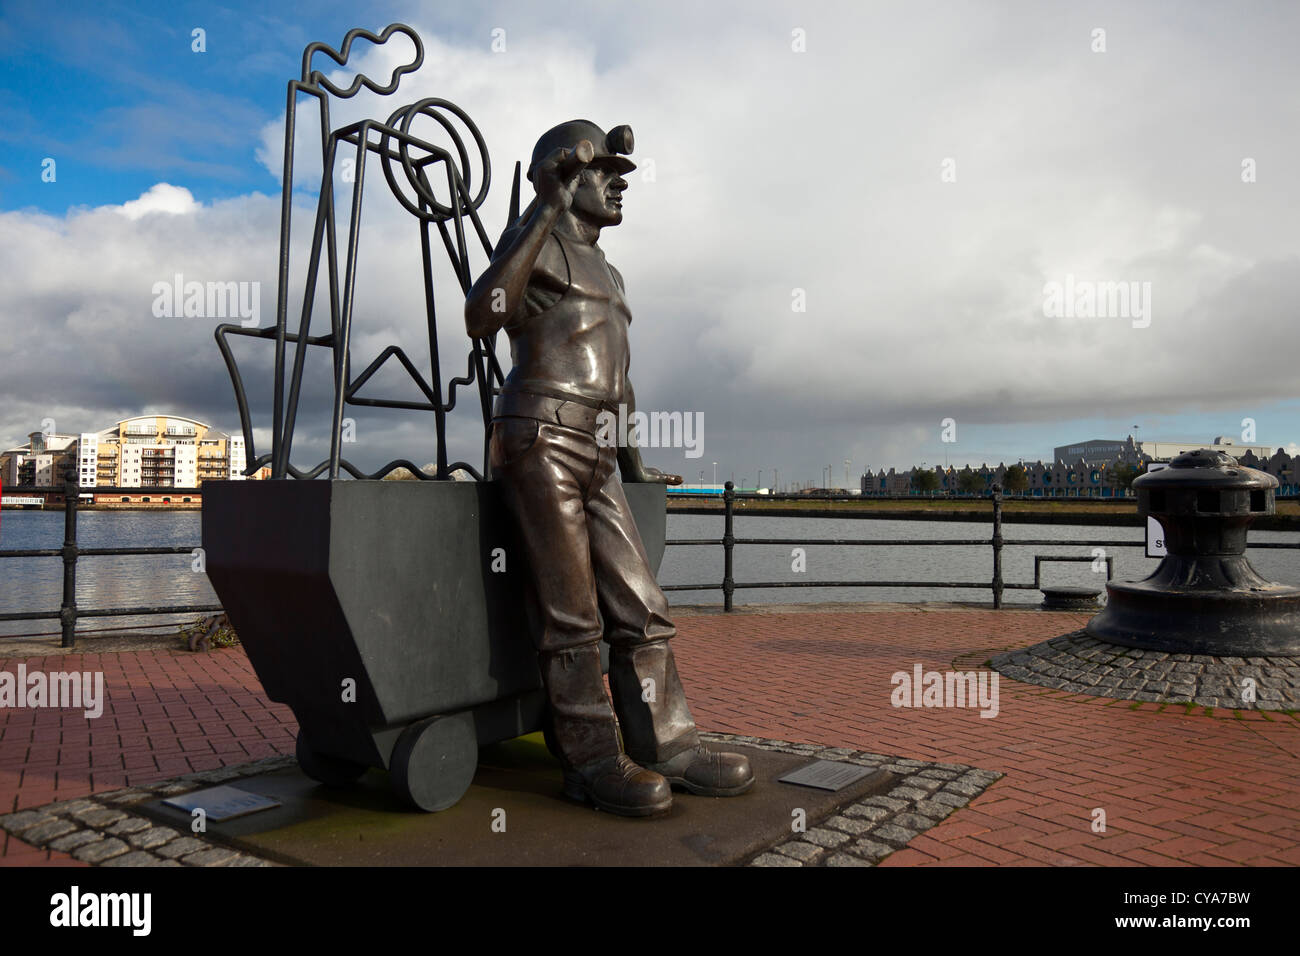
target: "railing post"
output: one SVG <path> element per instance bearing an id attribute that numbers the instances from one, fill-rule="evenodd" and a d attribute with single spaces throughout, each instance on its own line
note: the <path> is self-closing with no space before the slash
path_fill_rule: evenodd
<path id="1" fill-rule="evenodd" d="M 724 554 L 724 577 L 723 581 L 724 611 L 729 612 L 733 610 L 733 596 L 734 590 L 733 567 L 734 536 L 733 531 L 734 505 L 734 483 L 728 480 L 725 484 L 724 497 L 724 534 L 723 538 Z"/>
<path id="2" fill-rule="evenodd" d="M 1002 525 L 1002 490 L 1000 485 L 994 484 L 992 488 L 993 518 L 993 532 L 991 541 L 993 550 L 993 576 L 991 585 L 993 596 L 994 609 L 1001 609 L 1004 587 L 1002 571 L 1002 550 L 1003 546 Z"/>
<path id="3" fill-rule="evenodd" d="M 69 648 L 75 647 L 75 631 L 77 615 L 76 596 L 77 526 L 77 508 L 79 501 L 79 486 L 76 478 L 70 474 L 65 476 L 64 488 L 65 510 L 65 533 L 62 551 L 63 569 L 63 596 L 60 614 L 62 629 L 62 647 Z"/>

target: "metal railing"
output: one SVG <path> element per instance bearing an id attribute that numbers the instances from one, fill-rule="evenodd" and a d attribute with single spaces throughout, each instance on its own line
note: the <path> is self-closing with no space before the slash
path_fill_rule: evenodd
<path id="1" fill-rule="evenodd" d="M 1003 550 L 1008 547 L 1041 546 L 1073 546 L 1095 548 L 1146 548 L 1143 540 L 1036 539 L 1006 540 L 1003 536 L 1003 493 L 996 488 L 985 496 L 992 504 L 992 535 L 986 538 L 894 539 L 818 538 L 737 538 L 734 533 L 736 494 L 733 482 L 727 481 L 722 496 L 724 525 L 722 538 L 667 539 L 666 546 L 721 546 L 724 550 L 723 579 L 718 583 L 663 585 L 663 591 L 695 591 L 722 590 L 724 611 L 732 611 L 734 591 L 740 589 L 846 587 L 851 588 L 914 588 L 991 590 L 994 609 L 1002 609 L 1004 592 L 1008 590 L 1041 590 L 1041 563 L 1057 561 L 1088 561 L 1103 560 L 1106 564 L 1108 581 L 1113 576 L 1113 561 L 1109 556 L 1087 557 L 1035 555 L 1034 582 L 1006 582 L 1002 569 Z M 736 582 L 734 578 L 734 551 L 737 545 L 787 545 L 798 546 L 823 545 L 855 547 L 989 546 L 992 554 L 992 575 L 989 581 L 778 581 Z M 756 510 L 742 512 L 747 515 L 779 518 L 828 516 L 825 512 L 801 514 L 774 514 Z M 1300 542 L 1251 543 L 1251 549 L 1300 549 Z M 969 520 L 976 520 L 979 514 L 972 512 Z M 755 500 L 763 500 L 768 496 L 756 496 Z"/>
<path id="2" fill-rule="evenodd" d="M 1041 563 L 1061 561 L 1096 561 L 1096 557 L 1035 555 L 1033 582 L 1007 582 L 1002 573 L 1002 554 L 1006 547 L 1069 546 L 1112 548 L 1144 548 L 1144 541 L 1083 539 L 1036 539 L 1006 540 L 1002 534 L 1002 493 L 996 490 L 987 496 L 992 506 L 992 536 L 984 538 L 892 539 L 824 538 L 736 538 L 734 531 L 736 493 L 732 482 L 727 482 L 722 496 L 724 525 L 722 538 L 667 539 L 667 546 L 721 546 L 724 550 L 722 581 L 662 586 L 664 591 L 723 591 L 724 611 L 733 611 L 736 589 L 852 587 L 856 588 L 939 588 L 991 590 L 994 609 L 1002 609 L 1005 590 L 1041 590 Z M 872 547 L 978 546 L 991 547 L 992 577 L 986 581 L 776 581 L 736 582 L 734 578 L 734 552 L 737 545 L 770 545 Z M 81 609 L 76 600 L 77 561 L 83 557 L 193 554 L 195 547 L 183 546 L 120 548 L 81 548 L 77 542 L 77 519 L 80 496 L 86 492 L 73 479 L 64 483 L 64 540 L 61 548 L 0 550 L 0 558 L 63 558 L 63 600 L 58 610 L 0 613 L 0 622 L 58 619 L 61 623 L 62 647 L 75 647 L 76 622 L 84 618 L 221 613 L 222 605 L 174 605 Z M 199 496 L 202 488 L 90 486 L 89 494 Z M 22 485 L 6 489 L 10 494 L 51 493 L 51 487 Z M 1300 542 L 1251 543 L 1253 549 L 1300 549 Z M 751 510 L 743 514 L 773 518 L 825 516 L 821 514 L 777 515 Z M 1103 555 L 1109 581 L 1113 575 L 1113 558 Z"/>
<path id="3" fill-rule="evenodd" d="M 80 609 L 77 604 L 76 577 L 78 560 L 83 557 L 142 555 L 193 554 L 195 547 L 80 548 L 77 542 L 77 514 L 82 489 L 73 479 L 67 479 L 63 485 L 64 505 L 64 540 L 61 548 L 0 550 L 0 558 L 28 558 L 61 557 L 63 562 L 62 602 L 58 610 L 0 613 L 0 622 L 58 619 L 61 623 L 62 647 L 75 648 L 75 632 L 77 621 L 84 618 L 143 616 L 164 614 L 217 613 L 224 610 L 220 605 L 179 605 Z M 167 494 L 172 496 L 201 494 L 200 488 L 173 488 L 167 487 L 131 488 L 92 486 L 94 494 Z M 17 486 L 5 490 L 13 494 L 35 492 L 47 494 L 52 490 L 47 487 Z"/>

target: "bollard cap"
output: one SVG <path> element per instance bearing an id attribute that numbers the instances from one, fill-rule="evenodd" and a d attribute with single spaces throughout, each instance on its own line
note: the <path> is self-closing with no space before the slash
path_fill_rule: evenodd
<path id="1" fill-rule="evenodd" d="M 1134 489 L 1170 488 L 1183 487 L 1216 488 L 1226 490 L 1257 490 L 1277 488 L 1279 483 L 1275 477 L 1259 470 L 1240 465 L 1235 458 L 1223 452 L 1204 449 L 1197 449 L 1179 455 L 1170 461 L 1168 468 L 1144 474 L 1133 480 Z"/>
<path id="2" fill-rule="evenodd" d="M 1167 468 L 1139 476 L 1132 484 L 1138 495 L 1139 515 L 1170 516 L 1212 516 L 1224 518 L 1270 514 L 1275 512 L 1274 491 L 1280 484 L 1275 477 L 1262 471 L 1241 465 L 1227 453 L 1200 448 L 1175 457 Z"/>

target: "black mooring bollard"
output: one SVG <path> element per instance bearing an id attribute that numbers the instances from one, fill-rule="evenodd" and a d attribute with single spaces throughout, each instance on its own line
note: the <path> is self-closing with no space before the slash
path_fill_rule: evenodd
<path id="1" fill-rule="evenodd" d="M 1256 572 L 1246 557 L 1248 526 L 1259 516 L 1275 513 L 1276 477 L 1244 466 L 1223 452 L 1200 449 L 1174 457 L 1169 468 L 1139 476 L 1134 482 L 1140 516 L 1156 516 L 1163 528 L 1168 554 L 1151 576 L 1139 582 L 1108 582 L 1108 605 L 1087 624 L 1087 632 L 1097 639 L 1128 646 L 1177 653 L 1243 657 L 1289 656 L 1300 653 L 1300 588 L 1267 581 Z"/>

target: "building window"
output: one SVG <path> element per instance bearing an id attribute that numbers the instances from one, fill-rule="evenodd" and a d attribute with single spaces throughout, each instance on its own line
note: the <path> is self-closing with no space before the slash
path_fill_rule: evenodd
<path id="1" fill-rule="evenodd" d="M 141 499 L 141 501 L 147 503 L 151 501 L 150 497 L 146 496 Z"/>
<path id="2" fill-rule="evenodd" d="M 122 497 L 121 500 L 124 503 L 129 503 L 130 500 L 129 497 Z"/>

